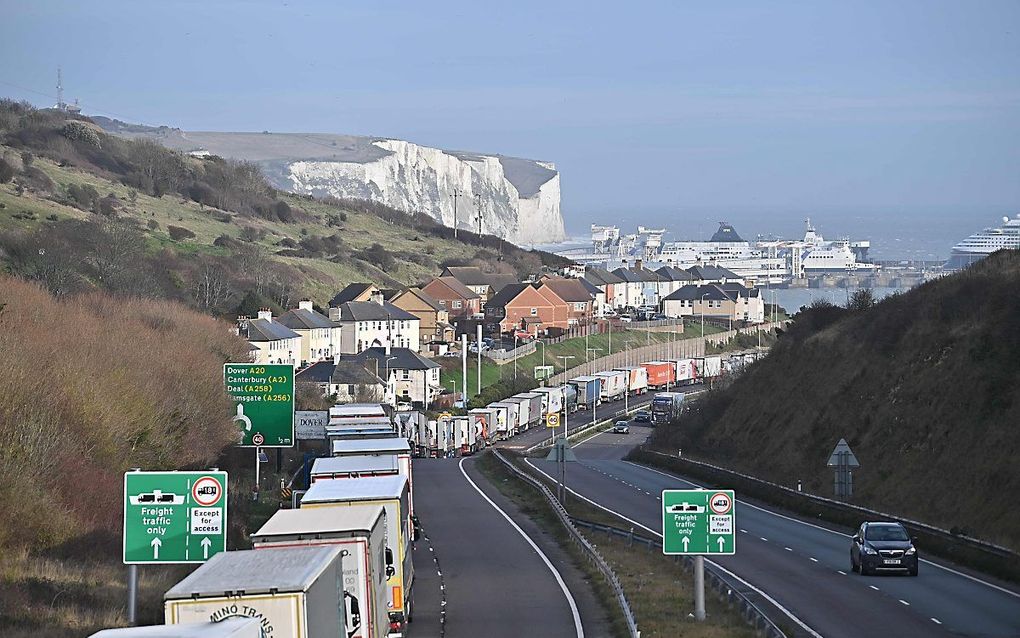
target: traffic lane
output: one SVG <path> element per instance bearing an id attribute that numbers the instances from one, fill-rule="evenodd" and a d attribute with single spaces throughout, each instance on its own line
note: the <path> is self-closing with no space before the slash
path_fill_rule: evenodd
<path id="1" fill-rule="evenodd" d="M 739 499 L 737 525 L 750 538 L 765 538 L 783 551 L 838 572 L 846 573 L 855 586 L 887 596 L 920 617 L 957 633 L 986 636 L 1020 636 L 1020 598 L 925 562 L 921 563 L 919 577 L 911 577 L 894 573 L 866 577 L 852 574 L 849 565 L 849 535 L 797 519 Z M 599 469 L 621 480 L 640 486 L 643 490 L 659 492 L 663 489 L 692 488 L 698 485 L 632 463 L 617 462 L 601 464 Z M 741 534 L 738 541 L 746 536 Z"/>
<path id="2" fill-rule="evenodd" d="M 441 565 L 447 600 L 446 613 L 446 636 L 452 638 L 486 636 L 513 638 L 521 635 L 558 637 L 575 635 L 575 628 L 570 607 L 554 577 L 536 553 L 496 510 L 486 503 L 464 478 L 456 461 L 444 459 L 418 459 L 413 466 L 416 511 Z M 502 496 L 487 488 L 489 483 L 469 469 L 475 482 L 506 511 L 511 511 Z M 434 622 L 422 627 L 420 635 L 437 635 Z M 429 618 L 418 609 L 412 631 L 417 628 L 418 620 Z M 425 564 L 415 563 L 417 569 L 435 569 L 427 558 Z M 415 583 L 416 603 L 418 586 L 437 583 L 424 579 Z M 578 599 L 577 588 L 571 587 L 572 594 Z"/>
<path id="3" fill-rule="evenodd" d="M 911 612 L 897 600 L 886 596 L 876 596 L 874 590 L 847 581 L 848 577 L 802 556 L 792 556 L 781 545 L 738 531 L 736 557 L 714 556 L 710 559 L 763 590 L 816 631 L 827 637 L 849 637 L 883 635 L 910 636 L 947 636 L 951 634 L 934 623 Z M 660 533 L 662 522 L 659 498 L 661 487 L 615 471 L 619 461 L 570 463 L 567 470 L 567 483 L 570 488 L 590 499 Z M 554 476 L 555 463 L 546 461 L 531 461 L 545 472 Z M 745 529 L 743 511 L 738 502 L 736 520 L 738 529 Z M 674 481 L 673 488 L 682 487 Z M 777 620 L 785 619 L 775 613 Z"/>
<path id="4" fill-rule="evenodd" d="M 629 421 L 630 432 L 626 434 L 617 434 L 608 430 L 585 440 L 573 447 L 575 453 L 579 460 L 620 460 L 634 447 L 645 443 L 654 430 L 648 424 L 636 422 L 632 417 Z"/>
<path id="5" fill-rule="evenodd" d="M 523 451 L 548 439 L 553 435 L 553 430 L 546 427 L 543 422 L 505 441 L 497 443 L 499 447 L 517 451 Z M 619 400 L 597 406 L 595 416 L 596 422 L 614 418 L 625 413 L 623 400 Z M 591 410 L 581 410 L 568 415 L 567 420 L 567 426 L 569 433 L 592 424 L 592 415 Z M 652 395 L 648 394 L 630 398 L 626 406 L 628 410 L 635 410 L 650 403 Z M 561 425 L 554 433 L 561 434 L 563 430 Z"/>

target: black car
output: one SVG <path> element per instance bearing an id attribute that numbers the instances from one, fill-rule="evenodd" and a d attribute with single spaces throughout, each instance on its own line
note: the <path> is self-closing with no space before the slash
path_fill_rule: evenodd
<path id="1" fill-rule="evenodd" d="M 887 571 L 905 571 L 911 576 L 918 576 L 918 556 L 914 541 L 902 524 L 893 522 L 864 522 L 851 539 L 850 556 L 852 571 L 867 575 Z"/>
<path id="2" fill-rule="evenodd" d="M 649 411 L 645 410 L 638 410 L 635 414 L 634 421 L 639 422 L 651 422 L 651 415 Z"/>

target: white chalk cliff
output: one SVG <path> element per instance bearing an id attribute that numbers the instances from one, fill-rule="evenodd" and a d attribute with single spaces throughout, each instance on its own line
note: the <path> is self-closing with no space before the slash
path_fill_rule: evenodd
<path id="1" fill-rule="evenodd" d="M 329 195 L 377 201 L 401 210 L 424 212 L 445 225 L 458 227 L 477 231 L 479 211 L 482 218 L 482 233 L 500 236 L 517 244 L 544 243 L 562 240 L 565 236 L 560 207 L 559 175 L 551 163 L 495 156 L 446 151 L 399 140 L 373 140 L 372 145 L 384 153 L 367 161 L 303 160 L 286 164 L 281 185 L 294 192 L 315 195 Z"/>
<path id="2" fill-rule="evenodd" d="M 258 162 L 275 187 L 303 194 L 373 200 L 407 212 L 423 212 L 447 226 L 454 226 L 456 192 L 457 227 L 477 231 L 477 214 L 481 211 L 483 232 L 519 244 L 558 242 L 566 238 L 560 208 L 560 177 L 552 163 L 493 155 L 443 150 L 399 140 L 328 134 L 212 132 L 142 127 L 124 130 L 107 121 L 114 131 L 127 136 L 148 138 L 172 148 Z"/>

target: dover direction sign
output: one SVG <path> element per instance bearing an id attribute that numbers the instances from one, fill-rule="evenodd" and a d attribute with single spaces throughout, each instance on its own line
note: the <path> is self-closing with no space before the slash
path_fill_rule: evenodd
<path id="1" fill-rule="evenodd" d="M 667 555 L 683 554 L 722 555 L 735 555 L 735 522 L 734 507 L 735 499 L 733 490 L 664 490 L 662 494 L 663 536 L 663 553 Z"/>
<path id="2" fill-rule="evenodd" d="M 226 549 L 227 511 L 227 473 L 218 471 L 203 472 L 126 472 L 124 479 L 124 507 L 123 562 L 129 564 L 199 563 Z"/>
<path id="3" fill-rule="evenodd" d="M 240 445 L 244 447 L 291 447 L 294 443 L 294 370 L 292 365 L 265 365 L 229 363 L 224 365 L 224 379 L 227 392 L 234 398 L 236 413 L 232 420 L 238 422 L 243 435 Z"/>

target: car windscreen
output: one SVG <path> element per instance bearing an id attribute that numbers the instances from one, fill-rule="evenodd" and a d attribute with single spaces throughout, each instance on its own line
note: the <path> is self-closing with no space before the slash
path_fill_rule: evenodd
<path id="1" fill-rule="evenodd" d="M 873 541 L 906 541 L 910 539 L 902 527 L 890 525 L 884 526 L 869 525 L 866 530 L 866 540 Z"/>

